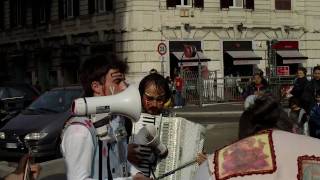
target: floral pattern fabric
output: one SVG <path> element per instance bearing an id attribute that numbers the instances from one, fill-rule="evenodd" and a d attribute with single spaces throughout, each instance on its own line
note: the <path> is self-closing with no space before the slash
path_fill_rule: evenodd
<path id="1" fill-rule="evenodd" d="M 276 170 L 276 166 L 274 149 L 271 135 L 272 131 L 267 131 L 257 135 L 246 138 L 224 148 L 216 152 L 214 165 L 215 178 L 219 180 L 224 180 L 228 179 L 232 177 L 249 175 L 256 174 L 261 174 L 272 173 Z"/>

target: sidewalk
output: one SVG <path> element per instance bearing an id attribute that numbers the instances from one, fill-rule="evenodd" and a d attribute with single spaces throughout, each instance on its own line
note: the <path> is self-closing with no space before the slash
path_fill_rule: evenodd
<path id="1" fill-rule="evenodd" d="M 235 102 L 231 102 L 227 103 L 221 103 L 205 105 L 201 107 L 194 105 L 185 106 L 181 108 L 176 109 L 172 109 L 172 112 L 177 116 L 185 118 L 191 121 L 205 125 L 206 124 L 228 123 L 237 123 L 243 111 L 243 103 Z"/>
<path id="2" fill-rule="evenodd" d="M 232 117 L 241 115 L 243 111 L 243 103 L 241 102 L 231 102 L 227 103 L 219 103 L 213 104 L 203 105 L 203 107 L 200 107 L 196 105 L 188 105 L 181 108 L 176 109 L 172 109 L 172 111 L 176 113 L 177 116 L 230 116 Z"/>

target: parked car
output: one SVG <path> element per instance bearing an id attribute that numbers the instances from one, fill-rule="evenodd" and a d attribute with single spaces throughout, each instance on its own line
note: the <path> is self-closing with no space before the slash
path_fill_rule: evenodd
<path id="1" fill-rule="evenodd" d="M 0 86 L 0 128 L 9 120 L 15 116 L 22 110 L 32 103 L 40 94 L 39 91 L 32 86 L 28 84 L 24 83 L 1 83 Z"/>
<path id="2" fill-rule="evenodd" d="M 32 103 L 38 96 L 39 98 L 40 93 L 38 90 L 31 85 L 26 83 L 12 83 L 6 82 L 8 83 L 0 83 L 0 99 L 12 98 L 17 97 L 23 97 L 24 102 L 24 106 L 26 107 Z"/>
<path id="3" fill-rule="evenodd" d="M 71 117 L 71 105 L 74 100 L 82 95 L 82 88 L 79 86 L 72 86 L 70 87 L 56 88 L 46 92 L 38 98 L 29 106 L 18 115 L 10 120 L 5 126 L 0 129 L 0 158 L 18 158 L 23 154 L 31 150 L 32 156 L 39 159 L 47 157 L 56 157 L 60 155 L 59 144 L 60 146 L 60 136 L 65 123 Z"/>

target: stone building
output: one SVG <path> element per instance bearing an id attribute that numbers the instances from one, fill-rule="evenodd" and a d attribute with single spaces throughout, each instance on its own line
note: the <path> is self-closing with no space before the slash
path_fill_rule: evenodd
<path id="1" fill-rule="evenodd" d="M 138 82 L 150 69 L 154 68 L 166 75 L 172 75 L 181 65 L 180 60 L 186 61 L 182 65 L 193 72 L 197 63 L 188 60 L 193 59 L 184 56 L 184 45 L 192 45 L 196 47 L 200 59 L 211 59 L 202 63 L 203 70 L 217 70 L 220 77 L 239 74 L 243 76 L 251 74 L 254 68 L 259 68 L 277 75 L 277 65 L 287 70 L 284 74 L 293 74 L 299 65 L 310 67 L 319 63 L 320 16 L 320 1 L 292 0 L 157 0 L 0 0 L 0 76 L 4 79 L 10 78 L 15 81 L 27 81 L 33 83 L 38 80 L 45 87 L 61 86 L 76 83 L 78 78 L 77 71 L 81 62 L 91 54 L 114 51 L 129 64 L 130 70 L 128 76 L 129 81 Z M 168 51 L 162 58 L 156 50 L 160 42 L 165 43 Z M 269 59 L 270 53 L 274 59 Z"/>

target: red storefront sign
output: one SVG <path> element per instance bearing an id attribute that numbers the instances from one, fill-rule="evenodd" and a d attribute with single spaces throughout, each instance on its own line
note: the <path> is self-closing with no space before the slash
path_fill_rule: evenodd
<path id="1" fill-rule="evenodd" d="M 272 45 L 272 49 L 281 50 L 297 49 L 299 49 L 299 42 L 297 41 L 280 41 Z"/>
<path id="2" fill-rule="evenodd" d="M 276 71 L 277 75 L 280 76 L 288 76 L 289 74 L 289 66 L 277 66 Z"/>

